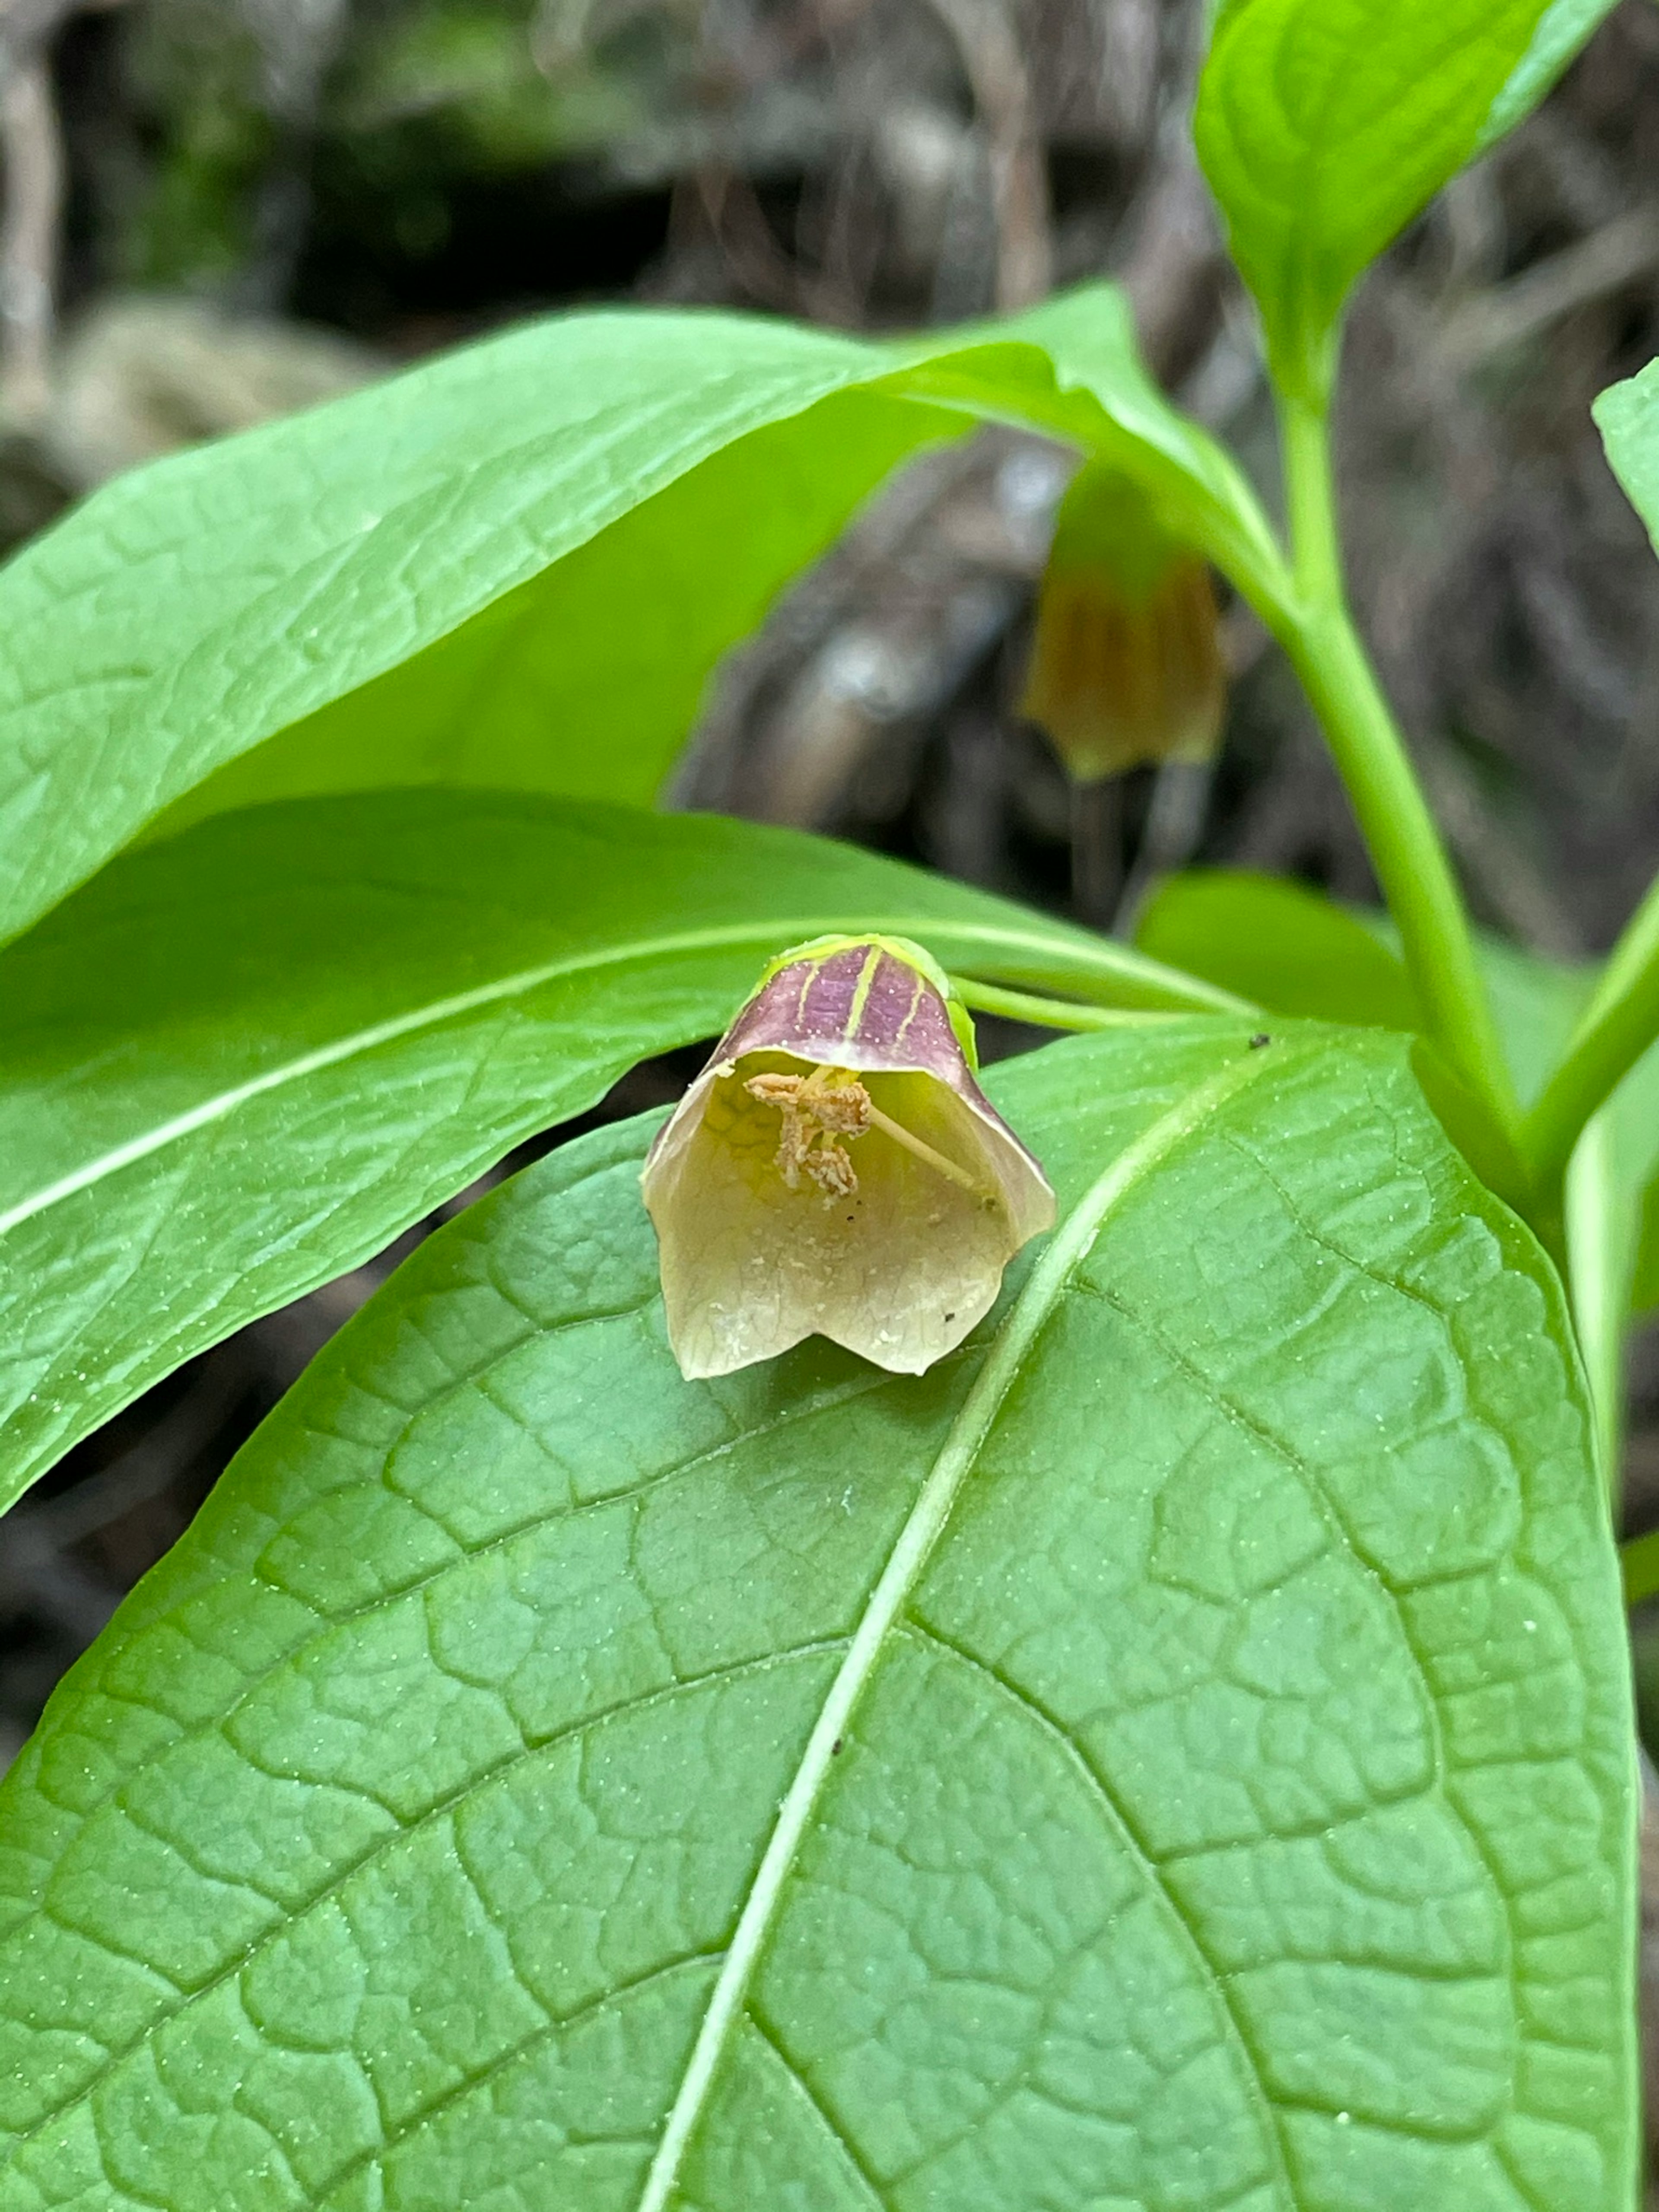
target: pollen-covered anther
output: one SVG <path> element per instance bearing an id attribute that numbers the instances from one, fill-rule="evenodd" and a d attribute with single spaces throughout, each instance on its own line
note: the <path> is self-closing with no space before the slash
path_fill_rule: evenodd
<path id="1" fill-rule="evenodd" d="M 760 1103 L 778 1108 L 782 1121 L 775 1163 L 787 1188 L 798 1189 L 803 1171 L 830 1200 L 855 1194 L 859 1182 L 848 1153 L 835 1139 L 861 1135 L 872 1124 L 872 1103 L 866 1090 L 849 1071 L 821 1066 L 805 1078 L 769 1071 L 749 1079 L 743 1087 Z"/>

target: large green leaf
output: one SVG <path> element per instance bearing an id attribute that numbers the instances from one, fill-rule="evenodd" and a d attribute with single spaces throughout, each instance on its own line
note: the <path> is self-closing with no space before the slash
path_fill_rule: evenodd
<path id="1" fill-rule="evenodd" d="M 1276 375 L 1292 393 L 1317 404 L 1329 390 L 1340 310 L 1356 278 L 1465 161 L 1529 112 L 1612 0 L 1231 0 L 1217 16 L 1195 122 L 1200 159 L 1228 222 L 1231 251 L 1261 308 Z"/>
<path id="2" fill-rule="evenodd" d="M 623 1070 L 651 1053 L 720 1032 L 769 956 L 827 928 L 882 927 L 923 939 L 949 963 L 1000 981 L 1188 1007 L 1215 996 L 1100 939 L 935 878 L 823 841 L 731 822 L 505 797 L 416 793 L 284 805 L 226 817 L 117 865 L 0 959 L 0 1504 L 148 1382 L 247 1321 L 356 1263 L 527 1135 L 590 1106 Z"/>
<path id="3" fill-rule="evenodd" d="M 1302 884 L 1252 871 L 1194 868 L 1165 878 L 1146 903 L 1136 925 L 1135 943 L 1148 956 L 1202 977 L 1273 1011 L 1355 1024 L 1376 1024 L 1413 1032 L 1422 1026 L 1415 994 L 1403 964 L 1378 932 L 1356 915 Z"/>
<path id="4" fill-rule="evenodd" d="M 665 1349 L 634 1124 L 561 1151 L 432 1238 L 322 1358 L 231 1468 L 194 1528 L 64 1685 L 0 1796 L 0 2207 L 6 2212 L 1627 2212 L 1634 2165 L 1632 1727 L 1615 1573 L 1560 1297 L 1535 1245 L 1468 1176 L 1420 1104 L 1396 1038 L 1291 1028 L 1260 1052 L 1221 1021 L 1059 1045 L 993 1073 L 996 1097 L 1054 1173 L 1062 1222 L 965 1349 L 920 1380 L 889 1377 L 818 1343 L 719 1384 L 682 1383 Z"/>
<path id="5" fill-rule="evenodd" d="M 1408 978 L 1386 941 L 1387 924 L 1368 921 L 1303 885 L 1248 872 L 1189 871 L 1166 880 L 1148 904 L 1136 933 L 1140 950 L 1276 1012 L 1416 1030 L 1419 1024 Z M 1632 1070 L 1591 1127 L 1568 1180 L 1566 1229 L 1582 1345 L 1601 1412 L 1606 1463 L 1618 1465 L 1625 1335 L 1629 1317 L 1659 1304 L 1659 1048 L 1656 1048 Z M 1595 988 L 1595 971 L 1550 961 L 1486 937 L 1479 946 L 1481 967 L 1518 1095 L 1528 1104 L 1541 1094 Z"/>
<path id="6" fill-rule="evenodd" d="M 959 419 L 870 392 L 844 392 L 738 439 L 407 660 L 228 763 L 167 810 L 161 829 L 270 798 L 426 782 L 533 789 L 646 804 L 655 798 L 694 720 L 718 655 L 757 626 L 778 586 L 830 541 L 856 501 L 929 434 L 959 429 Z"/>
<path id="7" fill-rule="evenodd" d="M 0 572 L 0 938 L 16 932 L 212 772 L 276 738 L 271 755 L 210 801 L 425 780 L 517 785 L 633 800 L 651 795 L 682 739 L 711 664 L 903 452 L 981 415 L 1026 422 L 1119 457 L 1261 601 L 1283 584 L 1272 534 L 1243 478 L 1215 443 L 1167 407 L 1139 363 L 1122 301 L 1099 287 L 1002 325 L 887 346 L 740 316 L 615 312 L 556 318 L 463 351 L 310 413 L 158 464 L 109 486 Z"/>

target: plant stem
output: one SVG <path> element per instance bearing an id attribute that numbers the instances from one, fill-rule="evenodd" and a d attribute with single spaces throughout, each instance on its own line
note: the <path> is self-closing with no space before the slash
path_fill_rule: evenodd
<path id="1" fill-rule="evenodd" d="M 1401 937 L 1401 949 L 1419 997 L 1428 1036 L 1460 1074 L 1508 1141 L 1516 1139 L 1519 1109 L 1476 959 L 1468 916 L 1444 848 L 1346 602 L 1326 417 L 1306 402 L 1285 396 L 1281 402 L 1287 499 L 1292 536 L 1297 600 L 1281 617 L 1280 637 L 1319 716 Z"/>
<path id="2" fill-rule="evenodd" d="M 1626 1543 L 1620 1547 L 1620 1561 L 1626 1604 L 1632 1607 L 1659 1593 L 1659 1531 L 1654 1531 Z"/>
<path id="3" fill-rule="evenodd" d="M 956 994 L 969 1008 L 1040 1026 L 1077 1033 L 1136 1027 L 1189 1018 L 1179 1010 L 1103 1008 L 994 986 L 952 974 L 950 980 Z M 1255 1011 L 1241 1000 L 1226 1007 L 1211 1006 L 1197 1010 L 1205 1013 L 1228 1012 L 1247 1015 Z"/>
<path id="4" fill-rule="evenodd" d="M 1590 1121 L 1574 1152 L 1565 1177 L 1564 1232 L 1571 1299 L 1577 1338 L 1590 1390 L 1599 1461 L 1608 1496 L 1616 1509 L 1620 1495 L 1623 1444 L 1624 1345 L 1630 1288 L 1630 1236 L 1613 1163 L 1613 1132 L 1605 1114 Z"/>
<path id="5" fill-rule="evenodd" d="M 1629 1071 L 1659 1037 L 1659 883 L 1650 890 L 1610 956 L 1601 981 L 1557 1069 L 1527 1119 L 1524 1133 L 1525 1151 L 1540 1188 L 1561 1176 L 1586 1125 Z"/>

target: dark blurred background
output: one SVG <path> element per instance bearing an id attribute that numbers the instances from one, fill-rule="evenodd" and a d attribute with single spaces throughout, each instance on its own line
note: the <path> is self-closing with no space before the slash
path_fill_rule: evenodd
<path id="1" fill-rule="evenodd" d="M 174 446 L 315 401 L 512 319 L 585 301 L 722 304 L 872 331 L 970 317 L 1107 271 L 1127 285 L 1158 374 L 1268 480 L 1273 429 L 1248 307 L 1225 266 L 1185 131 L 1202 27 L 1200 0 L 0 0 L 0 545 L 15 544 L 109 474 Z M 1606 467 L 1588 410 L 1595 392 L 1659 352 L 1659 6 L 1623 0 L 1544 111 L 1449 190 L 1364 288 L 1349 338 L 1339 434 L 1356 599 L 1482 922 L 1529 947 L 1571 959 L 1605 949 L 1659 860 L 1659 566 Z M 1015 713 L 1035 586 L 1068 462 L 1038 440 L 992 432 L 921 462 L 886 491 L 720 677 L 675 798 L 842 834 L 1105 924 L 1123 925 L 1155 876 L 1190 859 L 1287 871 L 1350 899 L 1374 894 L 1363 849 L 1291 680 L 1244 609 L 1225 613 L 1232 708 L 1219 765 L 1134 772 L 1079 809 L 1042 741 Z M 256 1325 L 169 1381 L 83 1447 L 0 1527 L 0 1763 L 21 1741 L 56 1677 L 183 1527 L 231 1450 L 421 1231 L 379 1262 Z M 1626 1508 L 1632 1530 L 1659 1522 L 1659 1337 L 1638 1341 Z M 684 1060 L 630 1076 L 603 1114 L 665 1101 L 687 1074 Z M 1659 1622 L 1638 1624 L 1638 1671 L 1659 1724 Z"/>

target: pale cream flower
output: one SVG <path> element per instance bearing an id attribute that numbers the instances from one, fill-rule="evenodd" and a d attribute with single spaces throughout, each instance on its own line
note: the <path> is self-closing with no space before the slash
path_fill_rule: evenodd
<path id="1" fill-rule="evenodd" d="M 984 1098 L 973 1073 L 968 1018 L 927 955 L 901 939 L 835 938 L 799 948 L 775 962 L 653 1144 L 642 1174 L 644 1197 L 658 1234 L 667 1324 L 676 1358 L 687 1377 L 715 1376 L 773 1357 L 818 1333 L 892 1371 L 920 1374 L 960 1342 L 995 1300 L 1006 1262 L 1030 1237 L 1054 1225 L 1054 1197 L 1040 1168 Z"/>

